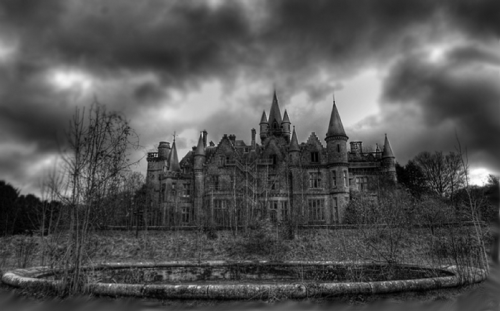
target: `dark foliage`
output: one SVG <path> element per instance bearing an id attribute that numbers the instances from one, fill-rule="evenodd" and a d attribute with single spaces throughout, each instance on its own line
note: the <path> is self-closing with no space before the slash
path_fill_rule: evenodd
<path id="1" fill-rule="evenodd" d="M 398 182 L 404 187 L 409 190 L 412 195 L 416 197 L 419 197 L 430 192 L 430 190 L 426 182 L 425 176 L 422 170 L 413 160 L 409 160 L 405 166 L 402 166 L 398 163 L 396 163 L 396 170 Z"/>
<path id="2" fill-rule="evenodd" d="M 38 230 L 42 228 L 49 228 L 49 223 L 56 219 L 61 208 L 62 204 L 56 201 L 42 201 L 37 197 L 31 194 L 25 195 L 19 195 L 19 191 L 9 184 L 4 181 L 0 181 L 0 236 L 20 234 L 28 234 L 32 235 Z"/>

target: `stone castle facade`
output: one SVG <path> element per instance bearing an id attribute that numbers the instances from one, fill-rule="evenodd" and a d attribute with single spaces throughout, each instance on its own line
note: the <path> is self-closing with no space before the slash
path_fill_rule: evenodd
<path id="1" fill-rule="evenodd" d="M 326 147 L 313 131 L 306 142 L 299 144 L 295 130 L 286 111 L 281 115 L 277 96 L 274 94 L 268 119 L 264 110 L 259 125 L 260 145 L 256 139 L 256 129 L 251 129 L 251 141 L 248 145 L 242 140 L 237 140 L 235 135 L 224 135 L 216 146 L 213 142 L 207 143 L 208 133 L 204 130 L 200 135 L 198 144 L 179 161 L 175 143 L 160 142 L 157 152 L 149 152 L 147 158 L 148 163 L 146 180 L 150 190 L 150 208 L 159 215 L 157 225 L 168 226 L 180 226 L 209 225 L 225 227 L 250 225 L 254 219 L 267 218 L 274 222 L 283 222 L 293 220 L 302 225 L 328 225 L 342 223 L 345 208 L 353 191 L 373 192 L 382 177 L 396 183 L 395 157 L 386 135 L 382 151 L 378 147 L 373 151 L 364 152 L 362 142 L 354 141 L 349 143 L 334 99 L 330 120 L 325 137 Z"/>

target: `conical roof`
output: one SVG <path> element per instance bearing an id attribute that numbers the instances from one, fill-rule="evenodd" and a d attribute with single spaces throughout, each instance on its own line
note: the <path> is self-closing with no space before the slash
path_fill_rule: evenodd
<path id="1" fill-rule="evenodd" d="M 195 151 L 195 155 L 205 155 L 205 151 L 203 138 L 203 134 L 201 132 L 200 135 L 197 147 Z"/>
<path id="2" fill-rule="evenodd" d="M 169 167 L 170 171 L 174 171 L 176 172 L 180 171 L 180 167 L 177 153 L 175 139 L 174 140 L 172 145 L 172 149 L 170 155 L 169 163 Z"/>
<path id="3" fill-rule="evenodd" d="M 384 148 L 383 150 L 382 157 L 385 158 L 395 158 L 394 154 L 391 147 L 390 143 L 387 137 L 387 134 L 385 134 Z"/>
<path id="4" fill-rule="evenodd" d="M 334 101 L 330 120 L 328 130 L 326 136 L 326 137 L 333 136 L 343 136 L 347 137 L 347 136 L 343 127 L 341 119 L 339 114 L 337 108 L 335 101 Z"/>
<path id="5" fill-rule="evenodd" d="M 283 120 L 282 122 L 285 123 L 291 123 L 289 119 L 289 118 L 286 108 L 285 110 Z"/>
<path id="6" fill-rule="evenodd" d="M 264 110 L 261 118 L 260 124 L 264 123 L 268 123 L 267 116 L 265 112 Z"/>
<path id="7" fill-rule="evenodd" d="M 272 106 L 271 107 L 269 119 L 269 123 L 271 127 L 273 126 L 273 122 L 276 121 L 278 125 L 278 129 L 281 125 L 282 121 L 278 100 L 276 95 L 276 91 L 274 91 L 273 98 Z"/>
<path id="8" fill-rule="evenodd" d="M 289 149 L 289 151 L 300 151 L 300 150 L 297 137 L 295 130 L 295 125 L 293 129 L 292 137 Z"/>

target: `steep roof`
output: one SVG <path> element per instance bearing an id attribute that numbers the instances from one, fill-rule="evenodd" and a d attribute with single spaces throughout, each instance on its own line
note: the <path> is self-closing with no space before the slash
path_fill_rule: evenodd
<path id="1" fill-rule="evenodd" d="M 269 117 L 269 123 L 272 128 L 272 126 L 274 121 L 276 121 L 279 127 L 281 125 L 282 121 L 281 114 L 278 101 L 276 94 L 276 92 L 274 91 L 272 104 Z"/>
<path id="2" fill-rule="evenodd" d="M 177 153 L 175 139 L 174 140 L 172 146 L 172 150 L 170 154 L 169 165 L 169 167 L 170 171 L 174 171 L 176 172 L 180 171 L 180 167 Z"/>
<path id="3" fill-rule="evenodd" d="M 293 129 L 292 137 L 289 149 L 289 151 L 300 151 L 300 148 L 298 142 L 297 136 L 295 130 L 295 125 Z"/>
<path id="4" fill-rule="evenodd" d="M 328 130 L 326 135 L 327 137 L 332 136 L 343 136 L 347 137 L 347 136 L 343 127 L 341 119 L 337 109 L 335 101 L 334 101 L 331 115 Z"/>
<path id="5" fill-rule="evenodd" d="M 387 137 L 387 134 L 385 134 L 384 148 L 383 150 L 382 157 L 385 158 L 395 158 L 394 154 L 391 147 L 390 143 Z"/>
<path id="6" fill-rule="evenodd" d="M 285 110 L 283 120 L 282 122 L 285 123 L 291 123 L 289 119 L 289 118 L 286 108 Z"/>
<path id="7" fill-rule="evenodd" d="M 264 123 L 268 123 L 267 117 L 265 112 L 264 110 L 261 118 L 260 124 Z"/>
<path id="8" fill-rule="evenodd" d="M 203 135 L 204 134 L 200 133 L 198 144 L 195 153 L 195 155 L 205 155 L 205 151 L 203 139 Z"/>

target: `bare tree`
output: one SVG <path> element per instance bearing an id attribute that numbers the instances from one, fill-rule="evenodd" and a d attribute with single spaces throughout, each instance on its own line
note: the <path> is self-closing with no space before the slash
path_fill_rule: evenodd
<path id="1" fill-rule="evenodd" d="M 459 153 L 451 152 L 448 154 L 443 154 L 443 152 L 439 151 L 432 153 L 426 151 L 417 155 L 414 159 L 415 163 L 421 168 L 430 189 L 441 196 L 449 198 L 453 203 L 455 192 L 465 185 L 465 174 L 466 168 L 462 165 L 461 154 Z"/>
<path id="2" fill-rule="evenodd" d="M 86 115 L 84 110 L 77 109 L 70 122 L 66 138 L 67 149 L 62 152 L 62 158 L 64 162 L 64 171 L 68 186 L 66 192 L 66 204 L 70 210 L 70 240 L 69 247 L 65 261 L 67 288 L 70 293 L 75 293 L 80 291 L 84 282 L 81 267 L 88 257 L 85 251 L 90 229 L 101 223 L 98 217 L 103 208 L 102 203 L 111 190 L 114 182 L 119 178 L 120 174 L 130 168 L 129 149 L 139 146 L 128 123 L 122 115 L 106 111 L 105 107 L 95 101 Z"/>

